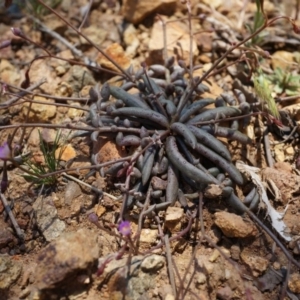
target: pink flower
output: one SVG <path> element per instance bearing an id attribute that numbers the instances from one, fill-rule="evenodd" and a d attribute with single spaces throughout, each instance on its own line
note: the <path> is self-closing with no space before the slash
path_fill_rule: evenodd
<path id="1" fill-rule="evenodd" d="M 7 160 L 11 158 L 11 148 L 10 150 L 9 146 L 7 142 L 4 142 L 2 146 L 0 146 L 0 159 L 3 160 Z"/>
<path id="2" fill-rule="evenodd" d="M 128 221 L 123 221 L 119 224 L 118 228 L 119 232 L 124 236 L 129 236 L 131 233 L 130 222 Z"/>

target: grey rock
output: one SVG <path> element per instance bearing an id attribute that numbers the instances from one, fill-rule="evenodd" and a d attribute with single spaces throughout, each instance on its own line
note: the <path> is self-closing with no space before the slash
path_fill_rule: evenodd
<path id="1" fill-rule="evenodd" d="M 57 211 L 50 197 L 43 199 L 43 197 L 38 197 L 33 206 L 35 212 L 37 225 L 47 241 L 51 241 L 57 238 L 64 230 L 66 226 L 65 223 L 58 218 Z"/>
<path id="2" fill-rule="evenodd" d="M 129 300 L 152 299 L 148 291 L 154 288 L 157 284 L 159 279 L 156 272 L 164 266 L 164 257 L 157 255 L 151 255 L 145 258 L 142 256 L 133 256 L 129 261 L 127 256 L 119 260 L 112 259 L 106 266 L 102 274 L 97 278 L 101 281 L 106 281 L 108 293 L 109 295 L 109 299 L 124 299 Z M 110 257 L 104 257 L 99 260 L 99 267 L 103 266 L 103 263 Z"/>
<path id="3" fill-rule="evenodd" d="M 70 205 L 71 205 L 72 201 L 76 198 L 82 193 L 80 188 L 78 184 L 72 181 L 69 181 L 66 187 L 65 194 L 65 204 Z"/>
<path id="4" fill-rule="evenodd" d="M 39 253 L 37 260 L 38 266 L 36 272 L 37 276 L 34 285 L 41 290 L 54 288 L 61 284 L 66 283 L 74 278 L 78 272 L 90 269 L 96 262 L 99 256 L 99 247 L 97 243 L 97 233 L 87 229 L 81 229 L 76 232 L 70 232 L 62 234 L 61 236 L 51 243 Z"/>
<path id="5" fill-rule="evenodd" d="M 96 83 L 91 72 L 86 68 L 81 67 L 83 66 L 74 66 L 70 68 L 70 70 L 63 76 L 62 80 L 66 82 L 68 82 L 71 87 L 73 92 L 78 93 L 84 86 L 91 85 L 95 85 Z"/>
<path id="6" fill-rule="evenodd" d="M 224 286 L 226 287 L 220 287 L 217 292 L 217 295 L 218 299 L 223 300 L 228 300 L 232 299 L 233 293 L 233 292 L 230 288 L 229 286 Z"/>
<path id="7" fill-rule="evenodd" d="M 0 229 L 0 249 L 7 246 L 9 243 L 14 241 L 15 239 L 13 235 L 9 229 L 7 228 L 2 228 L 4 229 Z"/>
<path id="8" fill-rule="evenodd" d="M 12 258 L 8 255 L 0 255 L 0 291 L 8 289 L 19 277 L 21 273 L 22 269 L 21 263 L 18 261 L 10 259 Z"/>
<path id="9" fill-rule="evenodd" d="M 164 266 L 165 262 L 165 258 L 161 256 L 157 255 L 154 254 L 154 255 L 149 256 L 144 259 L 141 265 L 141 269 L 145 272 L 155 272 L 162 268 Z"/>

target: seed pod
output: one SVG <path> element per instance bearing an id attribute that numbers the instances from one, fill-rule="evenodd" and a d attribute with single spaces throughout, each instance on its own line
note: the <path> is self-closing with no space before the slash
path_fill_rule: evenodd
<path id="1" fill-rule="evenodd" d="M 224 186 L 231 187 L 233 186 L 233 183 L 231 179 L 229 178 L 225 178 L 222 182 L 223 187 Z"/>
<path id="2" fill-rule="evenodd" d="M 164 95 L 165 97 L 163 89 L 158 85 L 156 84 L 155 80 L 144 75 L 142 75 L 142 78 L 145 85 L 149 93 L 154 93 L 154 95 Z"/>
<path id="3" fill-rule="evenodd" d="M 173 99 L 173 95 L 175 92 L 175 88 L 173 84 L 168 84 L 165 89 L 165 92 L 168 97 L 168 99 L 172 101 Z"/>
<path id="4" fill-rule="evenodd" d="M 238 100 L 238 101 L 240 104 L 245 103 L 246 103 L 246 98 L 242 91 L 238 89 L 235 89 L 233 90 L 235 95 Z"/>
<path id="5" fill-rule="evenodd" d="M 96 102 L 99 98 L 100 94 L 99 91 L 97 91 L 96 87 L 91 87 L 89 90 L 90 101 Z"/>
<path id="6" fill-rule="evenodd" d="M 201 128 L 211 134 L 222 137 L 225 137 L 230 140 L 235 140 L 240 142 L 243 144 L 252 144 L 252 140 L 246 135 L 237 130 L 232 130 L 234 129 L 218 126 L 214 129 L 212 127 L 208 126 L 202 126 Z"/>
<path id="7" fill-rule="evenodd" d="M 229 161 L 231 161 L 231 157 L 230 153 L 224 144 L 217 139 L 212 135 L 205 131 L 200 128 L 193 126 L 188 126 L 188 127 L 193 133 L 199 142 L 205 145 Z"/>
<path id="8" fill-rule="evenodd" d="M 208 185 L 206 184 L 200 183 L 200 184 L 197 182 L 191 179 L 186 175 L 182 173 L 181 174 L 181 178 L 190 186 L 195 189 L 199 191 L 203 191 L 203 189 Z"/>
<path id="9" fill-rule="evenodd" d="M 176 136 L 176 141 L 178 145 L 180 152 L 183 153 L 184 156 L 188 162 L 194 165 L 196 164 L 196 162 L 194 157 L 189 150 L 182 138 L 178 136 Z"/>
<path id="10" fill-rule="evenodd" d="M 140 132 L 140 137 L 142 138 L 150 136 L 149 135 L 149 133 L 147 129 L 143 126 L 142 125 Z"/>
<path id="11" fill-rule="evenodd" d="M 115 104 L 110 103 L 106 108 L 106 111 L 108 115 L 111 115 L 112 112 L 116 110 Z"/>
<path id="12" fill-rule="evenodd" d="M 107 175 L 116 176 L 119 171 L 123 168 L 123 162 L 118 162 L 114 164 L 109 168 L 105 171 L 104 170 L 104 175 L 103 177 Z"/>
<path id="13" fill-rule="evenodd" d="M 177 60 L 179 61 L 177 62 L 180 67 L 186 70 L 187 68 L 186 64 L 184 60 L 180 59 L 181 60 Z"/>
<path id="14" fill-rule="evenodd" d="M 166 202 L 171 203 L 172 207 L 174 205 L 177 198 L 179 184 L 178 181 L 178 172 L 175 167 L 171 164 L 169 162 L 168 171 L 168 178 L 166 190 Z"/>
<path id="15" fill-rule="evenodd" d="M 168 127 L 169 123 L 165 116 L 159 113 L 149 109 L 146 109 L 134 107 L 126 107 L 118 109 L 117 109 L 110 114 L 113 116 L 119 116 L 132 117 L 136 117 L 150 120 L 166 128 Z"/>
<path id="16" fill-rule="evenodd" d="M 90 131 L 80 130 L 78 130 L 74 132 L 68 139 L 68 141 L 70 141 L 75 138 L 78 137 L 86 136 L 90 134 Z M 15 157 L 14 159 L 16 159 Z"/>
<path id="17" fill-rule="evenodd" d="M 176 107 L 172 101 L 164 99 L 161 99 L 160 101 L 162 105 L 165 105 L 167 114 L 170 116 L 176 115 L 175 114 L 177 109 L 176 108 Z"/>
<path id="18" fill-rule="evenodd" d="M 182 78 L 186 71 L 185 70 L 185 69 L 179 67 L 173 71 L 170 76 L 171 83 L 172 82 L 173 82 L 178 79 Z"/>
<path id="19" fill-rule="evenodd" d="M 188 145 L 193 149 L 197 146 L 196 145 L 197 141 L 195 136 L 191 130 L 184 124 L 179 122 L 174 122 L 170 127 L 170 129 L 174 131 L 176 133 L 182 136 Z"/>
<path id="20" fill-rule="evenodd" d="M 210 91 L 209 87 L 208 87 L 204 84 L 200 83 L 196 88 L 195 90 L 198 94 L 202 94 L 206 92 L 209 92 Z"/>
<path id="21" fill-rule="evenodd" d="M 100 110 L 105 111 L 106 111 L 106 108 L 112 104 L 109 102 L 101 102 Z M 122 105 L 124 105 L 123 101 L 122 100 Z"/>
<path id="22" fill-rule="evenodd" d="M 113 125 L 114 124 L 118 122 L 115 122 L 115 118 L 113 119 L 112 117 L 105 115 L 104 117 L 103 115 L 101 116 L 100 117 L 102 124 L 105 124 L 107 126 Z"/>
<path id="23" fill-rule="evenodd" d="M 213 168 L 209 168 L 207 171 L 208 173 L 215 177 L 219 180 L 218 176 L 221 175 L 220 172 L 219 168 L 215 167 L 211 167 Z"/>
<path id="24" fill-rule="evenodd" d="M 222 107 L 226 106 L 226 103 L 222 97 L 218 96 L 215 101 L 215 107 Z"/>
<path id="25" fill-rule="evenodd" d="M 245 114 L 251 113 L 250 112 L 250 108 L 251 110 L 250 104 L 246 102 L 242 103 L 239 105 L 240 110 Z"/>
<path id="26" fill-rule="evenodd" d="M 252 189 L 244 199 L 243 203 L 248 206 L 252 201 L 254 197 L 257 192 L 256 187 L 253 187 Z"/>
<path id="27" fill-rule="evenodd" d="M 164 174 L 168 169 L 169 162 L 167 158 L 167 157 L 164 156 L 161 160 L 158 167 L 158 172 L 156 173 L 160 174 Z"/>
<path id="28" fill-rule="evenodd" d="M 233 207 L 238 214 L 242 214 L 246 212 L 248 209 L 243 203 L 235 194 L 232 187 L 225 187 L 224 189 L 223 187 L 223 192 L 229 194 L 229 195 L 226 199 L 226 201 L 229 205 Z"/>
<path id="29" fill-rule="evenodd" d="M 154 146 L 150 146 L 146 151 L 144 156 L 142 174 L 142 184 L 145 185 L 148 181 L 151 175 L 152 170 L 155 156 L 156 150 L 156 145 L 152 145 Z"/>
<path id="30" fill-rule="evenodd" d="M 233 130 L 238 130 L 239 126 L 239 121 L 237 120 L 233 120 L 231 123 L 230 128 Z"/>
<path id="31" fill-rule="evenodd" d="M 137 87 L 140 92 L 145 93 L 146 93 L 146 88 L 145 84 L 141 81 L 140 80 L 137 84 Z"/>
<path id="32" fill-rule="evenodd" d="M 167 67 L 168 69 L 172 67 L 175 61 L 175 57 L 173 56 L 169 57 L 168 57 L 165 62 L 166 69 Z"/>
<path id="33" fill-rule="evenodd" d="M 220 156 L 216 153 L 205 146 L 199 143 L 197 143 L 195 150 L 202 155 L 210 160 L 214 163 L 219 167 L 229 174 L 230 178 L 238 184 L 241 185 L 243 184 L 243 178 L 241 174 L 234 165 L 230 163 L 222 157 Z"/>
<path id="34" fill-rule="evenodd" d="M 124 119 L 126 120 L 123 120 L 124 127 L 128 128 L 131 127 L 131 123 L 128 119 Z"/>
<path id="35" fill-rule="evenodd" d="M 188 208 L 187 201 L 185 196 L 181 189 L 178 189 L 178 199 L 180 203 L 183 208 Z"/>
<path id="36" fill-rule="evenodd" d="M 185 88 L 188 86 L 188 83 L 186 79 L 182 78 L 180 79 L 178 79 L 173 82 L 173 85 L 176 86 L 180 87 Z"/>
<path id="37" fill-rule="evenodd" d="M 145 72 L 144 68 L 140 68 L 134 75 L 134 76 L 136 80 L 137 82 Z"/>
<path id="38" fill-rule="evenodd" d="M 131 175 L 132 176 L 135 178 L 139 178 L 137 179 L 141 178 L 142 175 L 141 174 L 140 170 L 138 168 L 134 167 L 133 167 Z"/>
<path id="39" fill-rule="evenodd" d="M 169 159 L 176 168 L 177 168 L 184 174 L 188 177 L 193 179 L 194 180 L 199 183 L 207 184 L 212 183 L 218 183 L 216 179 L 210 175 L 205 173 L 197 168 L 193 165 L 188 162 L 181 154 L 178 150 L 176 143 L 176 139 L 172 136 L 169 136 L 166 140 L 166 152 Z"/>
<path id="40" fill-rule="evenodd" d="M 99 123 L 100 119 L 98 113 L 97 114 L 96 110 L 94 106 L 91 106 L 90 109 L 89 113 L 89 117 L 91 121 L 93 127 L 97 128 L 99 127 Z"/>
<path id="41" fill-rule="evenodd" d="M 116 144 L 119 146 L 139 146 L 141 142 L 141 139 L 138 137 L 134 135 L 128 135 L 124 137 L 122 132 L 119 132 L 116 137 Z"/>
<path id="42" fill-rule="evenodd" d="M 214 102 L 214 100 L 209 98 L 206 98 L 198 101 L 196 101 L 190 105 L 185 109 L 184 108 L 180 116 L 179 122 L 185 123 L 190 117 L 198 112 L 203 108 L 208 105 Z"/>
<path id="43" fill-rule="evenodd" d="M 217 116 L 223 115 L 226 117 L 232 117 L 236 116 L 241 115 L 241 110 L 235 107 L 218 107 L 213 109 L 207 110 L 203 112 L 191 119 L 186 123 L 190 124 L 194 124 L 200 122 L 212 120 L 215 120 Z"/>
<path id="44" fill-rule="evenodd" d="M 140 154 L 137 159 L 136 163 L 136 167 L 141 171 L 143 168 L 143 154 Z"/>
<path id="45" fill-rule="evenodd" d="M 253 198 L 249 208 L 252 211 L 256 211 L 258 208 L 260 202 L 260 198 L 258 193 L 256 193 Z"/>
<path id="46" fill-rule="evenodd" d="M 98 153 L 92 153 L 91 156 L 91 161 L 93 165 L 97 165 L 98 163 Z"/>
<path id="47" fill-rule="evenodd" d="M 152 176 L 156 176 L 158 173 L 158 162 L 155 162 L 153 167 L 151 173 Z"/>
<path id="48" fill-rule="evenodd" d="M 155 78 L 151 78 L 152 81 L 150 82 L 154 83 L 161 88 L 165 89 L 166 88 L 168 84 L 166 80 L 164 79 Z M 163 92 L 162 90 L 161 92 Z"/>
<path id="49" fill-rule="evenodd" d="M 219 174 L 218 173 L 217 179 L 221 184 L 225 179 L 225 174 L 223 173 Z"/>
<path id="50" fill-rule="evenodd" d="M 177 102 L 175 101 L 174 100 L 174 104 L 177 105 L 181 96 L 182 96 L 185 90 L 183 90 L 185 89 L 179 86 L 174 86 L 175 92 L 178 97 L 179 98 Z"/>
<path id="51" fill-rule="evenodd" d="M 126 82 L 121 86 L 121 90 L 122 89 L 126 91 L 130 90 L 132 88 L 136 87 L 136 84 L 133 82 Z"/>
<path id="52" fill-rule="evenodd" d="M 222 93 L 221 96 L 228 104 L 232 106 L 236 105 L 236 100 L 233 95 L 231 95 L 227 93 Z"/>
<path id="53" fill-rule="evenodd" d="M 160 199 L 158 198 L 162 197 L 162 191 L 160 190 L 156 190 L 151 192 L 151 197 L 155 198 L 156 199 Z"/>
<path id="54" fill-rule="evenodd" d="M 99 171 L 100 176 L 104 178 L 105 176 L 105 174 L 104 167 L 101 167 Z"/>
<path id="55" fill-rule="evenodd" d="M 107 82 L 105 83 L 104 83 L 101 89 L 101 92 L 100 93 L 103 101 L 105 102 L 109 100 L 110 94 L 110 87 Z"/>
<path id="56" fill-rule="evenodd" d="M 132 107 L 136 107 L 146 109 L 150 109 L 150 107 L 141 99 L 135 96 L 128 93 L 121 88 L 114 86 L 109 86 L 110 92 L 112 96 L 123 101 L 124 102 L 126 106 Z"/>
<path id="57" fill-rule="evenodd" d="M 166 210 L 170 204 L 169 202 L 162 202 L 164 203 L 155 204 L 155 211 L 157 212 Z"/>
<path id="58" fill-rule="evenodd" d="M 167 70 L 165 66 L 157 64 L 153 64 L 155 65 L 152 65 L 148 68 L 153 71 L 154 71 L 154 74 L 158 76 L 164 76 Z"/>
<path id="59" fill-rule="evenodd" d="M 91 135 L 92 136 L 90 136 L 92 141 L 97 142 L 98 141 L 99 131 L 93 131 Z"/>

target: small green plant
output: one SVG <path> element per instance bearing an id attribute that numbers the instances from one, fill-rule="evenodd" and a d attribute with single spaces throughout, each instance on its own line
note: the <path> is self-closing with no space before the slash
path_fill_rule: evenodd
<path id="1" fill-rule="evenodd" d="M 270 82 L 268 81 L 266 76 L 260 68 L 259 68 L 257 72 L 253 75 L 254 88 L 257 95 L 260 99 L 262 103 L 262 105 L 266 106 L 270 114 L 277 119 L 280 119 L 280 117 L 278 109 L 275 101 L 272 95 L 270 86 Z"/>
<path id="2" fill-rule="evenodd" d="M 291 96 L 295 95 L 299 93 L 300 83 L 300 75 L 291 73 L 291 72 L 283 70 L 280 68 L 276 68 L 273 74 L 267 76 L 267 79 L 273 87 L 274 92 L 279 95 L 286 94 L 287 96 Z"/>
<path id="3" fill-rule="evenodd" d="M 258 0 L 256 0 L 256 11 L 254 17 L 253 25 L 247 24 L 245 24 L 245 26 L 251 35 L 253 34 L 260 28 L 264 25 L 265 21 L 265 17 L 262 10 L 260 1 Z M 247 46 L 256 45 L 260 45 L 264 39 L 266 33 L 260 33 L 255 35 L 251 38 L 251 39 L 247 44 Z"/>
<path id="4" fill-rule="evenodd" d="M 27 1 L 15 0 L 17 1 L 12 1 L 14 2 L 22 9 L 23 9 L 27 12 L 34 15 L 36 17 L 43 16 L 49 13 L 49 11 L 42 5 L 37 1 L 35 0 L 25 0 Z M 63 0 L 47 0 L 49 1 L 45 1 L 50 7 L 54 8 L 58 6 L 61 2 Z"/>
<path id="5" fill-rule="evenodd" d="M 23 177 L 28 181 L 39 186 L 49 186 L 54 185 L 57 181 L 57 176 L 53 175 L 47 176 L 42 178 L 41 175 L 45 175 L 49 173 L 52 173 L 56 171 L 60 168 L 59 163 L 61 156 L 63 152 L 64 148 L 61 142 L 61 133 L 59 130 L 55 138 L 53 145 L 49 145 L 43 141 L 41 133 L 39 132 L 40 145 L 40 149 L 42 152 L 44 159 L 44 164 L 37 164 L 29 159 L 25 159 L 25 164 L 30 172 L 32 174 L 24 174 Z M 56 152 L 60 148 L 59 154 L 57 158 Z"/>

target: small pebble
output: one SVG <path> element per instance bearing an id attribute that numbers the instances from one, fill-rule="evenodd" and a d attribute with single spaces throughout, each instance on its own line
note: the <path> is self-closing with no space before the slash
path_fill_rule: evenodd
<path id="1" fill-rule="evenodd" d="M 217 212 L 214 214 L 215 218 L 215 223 L 222 231 L 224 235 L 228 237 L 241 238 L 253 237 L 257 235 L 257 230 L 255 226 L 251 223 L 250 222 L 246 222 L 239 216 L 235 214 L 222 211 L 224 212 Z"/>
<path id="2" fill-rule="evenodd" d="M 292 292 L 296 294 L 299 294 L 300 292 L 300 274 L 298 273 L 294 273 L 290 275 L 288 282 L 288 286 L 291 291 Z"/>
<path id="3" fill-rule="evenodd" d="M 165 258 L 159 255 L 154 255 L 156 254 L 149 256 L 144 259 L 141 264 L 141 269 L 145 272 L 155 272 L 162 268 L 164 266 L 165 262 Z"/>

